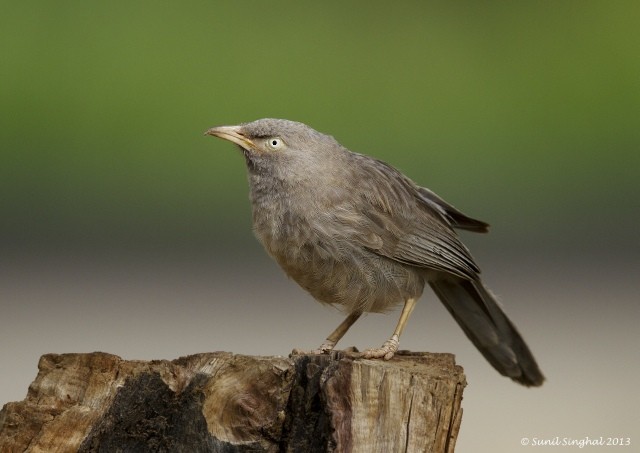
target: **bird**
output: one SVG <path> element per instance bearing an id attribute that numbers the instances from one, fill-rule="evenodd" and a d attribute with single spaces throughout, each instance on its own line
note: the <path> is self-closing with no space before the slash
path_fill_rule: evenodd
<path id="1" fill-rule="evenodd" d="M 233 142 L 243 154 L 248 172 L 254 235 L 286 274 L 321 303 L 341 309 L 347 316 L 313 353 L 329 354 L 351 326 L 365 313 L 384 313 L 402 304 L 400 317 L 392 336 L 379 347 L 362 351 L 361 358 L 390 360 L 398 350 L 400 337 L 419 297 L 428 284 L 471 341 L 491 365 L 501 374 L 524 386 L 540 386 L 545 379 L 529 348 L 494 296 L 481 281 L 480 269 L 455 231 L 488 232 L 488 223 L 467 216 L 430 190 L 417 184 L 394 167 L 380 160 L 348 150 L 332 136 L 317 131 L 303 123 L 282 119 L 265 118 L 236 125 L 209 128 L 204 134 Z"/>

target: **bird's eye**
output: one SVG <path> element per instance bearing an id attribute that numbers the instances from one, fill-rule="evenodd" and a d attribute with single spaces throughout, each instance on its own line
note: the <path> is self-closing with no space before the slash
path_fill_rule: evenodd
<path id="1" fill-rule="evenodd" d="M 266 143 L 268 147 L 274 150 L 277 150 L 283 147 L 283 143 L 281 139 L 276 137 L 272 137 L 272 138 L 267 139 Z"/>

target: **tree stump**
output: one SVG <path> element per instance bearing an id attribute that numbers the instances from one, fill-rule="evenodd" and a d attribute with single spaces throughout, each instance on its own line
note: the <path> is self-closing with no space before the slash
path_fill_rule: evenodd
<path id="1" fill-rule="evenodd" d="M 173 360 L 135 361 L 104 353 L 45 355 L 40 359 L 38 376 L 30 386 L 25 401 L 6 404 L 0 412 L 0 452 L 388 452 L 453 452 L 462 414 L 461 403 L 465 379 L 462 368 L 456 365 L 452 354 L 415 353 L 403 351 L 390 361 L 360 359 L 343 352 L 335 352 L 330 355 L 293 355 L 289 358 L 244 356 L 223 352 L 197 354 Z"/>

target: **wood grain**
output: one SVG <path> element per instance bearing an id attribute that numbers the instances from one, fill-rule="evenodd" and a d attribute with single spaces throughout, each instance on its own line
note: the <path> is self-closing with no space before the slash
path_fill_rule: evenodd
<path id="1" fill-rule="evenodd" d="M 293 355 L 289 358 L 245 356 L 222 352 L 197 354 L 173 360 L 135 361 L 104 353 L 45 355 L 40 359 L 38 376 L 30 386 L 25 400 L 6 404 L 0 412 L 0 452 L 8 452 L 379 452 L 453 452 L 462 416 L 461 402 L 466 376 L 450 354 L 415 353 L 403 351 L 390 361 L 368 360 L 338 351 L 328 355 Z"/>

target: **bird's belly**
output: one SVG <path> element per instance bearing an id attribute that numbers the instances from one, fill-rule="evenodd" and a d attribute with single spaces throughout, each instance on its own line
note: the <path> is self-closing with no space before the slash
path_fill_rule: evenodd
<path id="1" fill-rule="evenodd" d="M 422 293 L 425 282 L 424 275 L 419 269 L 404 265 L 366 250 L 337 240 L 325 241 L 302 242 L 300 246 L 283 249 L 265 243 L 265 247 L 288 275 L 320 302 L 339 306 L 344 312 L 381 312 L 388 311 L 409 298 L 418 298 Z"/>

